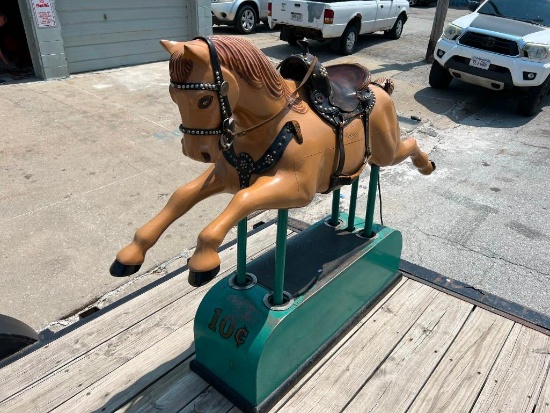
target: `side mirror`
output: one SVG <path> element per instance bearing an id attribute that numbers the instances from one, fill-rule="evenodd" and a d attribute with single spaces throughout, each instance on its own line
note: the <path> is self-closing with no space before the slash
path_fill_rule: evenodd
<path id="1" fill-rule="evenodd" d="M 480 6 L 480 1 L 478 1 L 470 0 L 468 3 L 468 9 L 473 12 Z"/>

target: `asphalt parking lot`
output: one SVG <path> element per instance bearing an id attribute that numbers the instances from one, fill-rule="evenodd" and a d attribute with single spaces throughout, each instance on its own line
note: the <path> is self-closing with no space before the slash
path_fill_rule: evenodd
<path id="1" fill-rule="evenodd" d="M 205 167 L 181 156 L 178 111 L 169 98 L 167 61 L 151 64 L 76 75 L 57 81 L 20 83 L 0 86 L 2 136 L 0 151 L 0 212 L 2 263 L 1 269 L 0 313 L 16 317 L 39 331 L 47 328 L 56 330 L 75 320 L 76 314 L 89 305 L 101 307 L 165 275 L 167 263 L 186 254 L 194 246 L 198 232 L 220 212 L 229 198 L 223 195 L 204 202 L 170 228 L 148 256 L 140 274 L 126 279 L 111 278 L 107 270 L 118 249 L 131 240 L 134 230 L 151 218 L 164 204 L 174 190 L 200 173 Z M 404 259 L 550 316 L 550 233 L 549 204 L 550 97 L 545 100 L 542 111 L 530 119 L 515 114 L 516 97 L 512 92 L 491 92 L 455 81 L 448 90 L 432 90 L 428 84 L 429 66 L 423 60 L 436 7 L 413 8 L 401 39 L 392 42 L 377 34 L 361 37 L 356 55 L 339 58 L 324 44 L 313 42 L 310 50 L 325 64 L 346 61 L 361 62 L 376 76 L 390 76 L 396 81 L 394 99 L 404 136 L 414 136 L 438 166 L 436 172 L 428 177 L 421 176 L 409 162 L 381 170 L 381 181 L 384 224 L 401 231 L 404 237 Z M 275 61 L 298 51 L 278 39 L 278 33 L 263 26 L 247 37 Z M 291 216 L 312 223 L 329 213 L 330 196 L 320 194 L 309 208 L 291 211 Z M 364 208 L 368 171 L 361 177 L 359 208 Z M 236 35 L 231 29 L 214 27 L 214 34 Z M 468 11 L 450 8 L 447 21 Z"/>

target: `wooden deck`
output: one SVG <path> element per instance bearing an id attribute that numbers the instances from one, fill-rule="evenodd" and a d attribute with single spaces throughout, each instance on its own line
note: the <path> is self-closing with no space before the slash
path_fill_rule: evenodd
<path id="1" fill-rule="evenodd" d="M 545 330 L 538 331 L 404 276 L 400 282 L 360 320 L 270 411 L 285 412 L 484 412 L 537 413 L 550 412 L 550 337 Z M 209 286 L 195 289 L 187 284 L 185 271 L 138 295 L 95 314 L 75 328 L 71 329 L 0 369 L 0 412 L 187 412 L 236 412 L 240 411 L 192 371 L 188 365 L 194 357 L 193 318 L 198 305 Z M 276 234 L 274 224 L 249 238 L 249 255 L 254 256 L 271 247 Z M 235 264 L 237 247 L 233 246 L 222 252 L 222 271 L 230 271 Z"/>

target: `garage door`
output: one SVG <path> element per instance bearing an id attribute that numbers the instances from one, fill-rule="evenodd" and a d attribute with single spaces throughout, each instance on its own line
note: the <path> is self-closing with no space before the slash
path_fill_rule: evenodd
<path id="1" fill-rule="evenodd" d="M 169 57 L 159 43 L 159 39 L 180 40 L 188 40 L 187 0 L 91 0 L 87 1 L 71 0 L 56 0 L 56 9 L 59 17 L 66 56 L 70 73 L 74 73 L 163 60 Z"/>

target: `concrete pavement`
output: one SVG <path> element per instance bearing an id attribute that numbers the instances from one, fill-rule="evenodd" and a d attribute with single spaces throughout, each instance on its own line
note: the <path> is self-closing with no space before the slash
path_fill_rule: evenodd
<path id="1" fill-rule="evenodd" d="M 20 83 L 0 86 L 0 121 L 4 129 L 0 139 L 0 185 L 1 267 L 0 313 L 18 318 L 38 330 L 49 328 L 55 331 L 76 318 L 69 316 L 93 303 L 102 306 L 162 276 L 183 262 L 199 231 L 219 213 L 229 198 L 223 195 L 201 203 L 170 228 L 150 252 L 140 274 L 125 280 L 110 277 L 107 270 L 118 249 L 131 240 L 134 230 L 151 218 L 163 205 L 174 190 L 200 173 L 206 167 L 181 156 L 178 112 L 168 95 L 168 63 L 164 62 L 79 75 L 60 81 Z M 427 82 L 429 66 L 422 61 L 429 35 L 434 8 L 414 8 L 400 41 L 388 41 L 377 34 L 360 39 L 358 53 L 344 58 L 335 56 L 326 45 L 312 43 L 312 51 L 326 64 L 350 60 L 369 66 L 375 76 L 391 76 L 396 81 L 395 102 L 405 136 L 414 136 L 439 167 L 431 177 L 422 177 L 409 162 L 382 170 L 381 179 L 384 223 L 404 233 L 404 259 L 550 315 L 549 269 L 550 223 L 548 212 L 550 198 L 546 182 L 549 176 L 549 102 L 533 119 L 516 116 L 512 93 L 496 94 L 456 82 L 446 91 L 431 90 Z M 275 61 L 297 51 L 278 40 L 278 34 L 263 28 L 249 38 Z M 330 196 L 318 195 L 310 207 L 291 211 L 291 216 L 312 223 L 329 212 Z M 366 171 L 360 184 L 359 212 L 364 206 L 368 176 Z M 467 11 L 450 9 L 448 20 Z M 226 28 L 215 30 L 215 34 L 235 34 Z"/>

